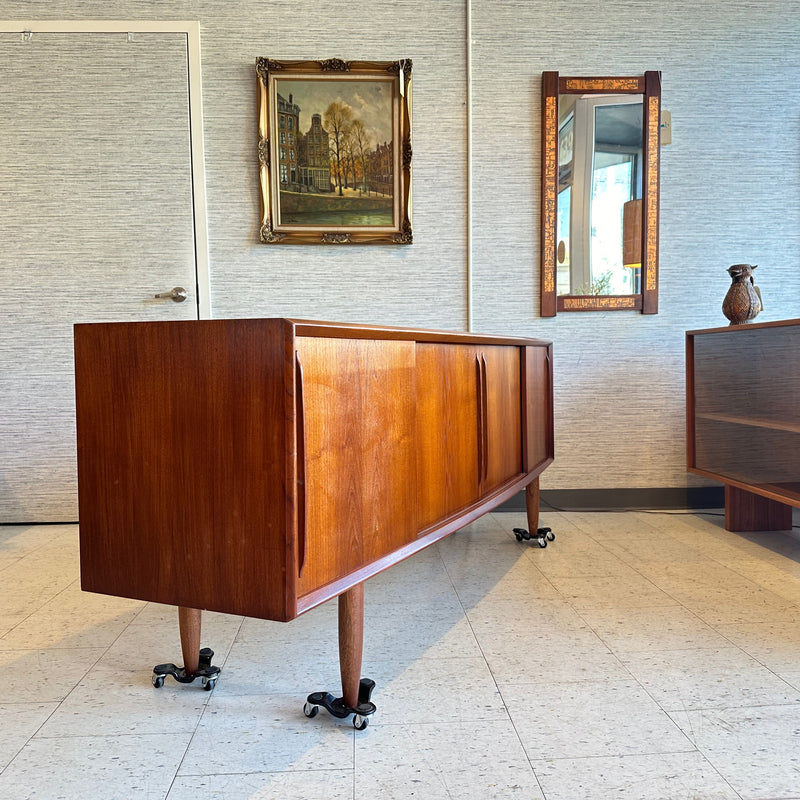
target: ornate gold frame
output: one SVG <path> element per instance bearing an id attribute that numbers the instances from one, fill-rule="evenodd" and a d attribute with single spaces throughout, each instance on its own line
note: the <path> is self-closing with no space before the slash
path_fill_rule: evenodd
<path id="1" fill-rule="evenodd" d="M 335 59 L 316 61 L 280 61 L 261 57 L 256 60 L 258 95 L 258 151 L 261 212 L 259 239 L 264 244 L 408 244 L 413 242 L 411 218 L 411 83 L 412 61 L 408 59 L 388 62 L 350 61 Z M 307 225 L 286 221 L 281 213 L 281 200 L 277 120 L 277 81 L 327 81 L 354 82 L 354 87 L 359 81 L 385 83 L 391 90 L 391 208 L 391 224 L 352 224 L 332 225 L 324 221 L 314 225 L 312 215 Z M 323 193 L 312 190 L 310 202 L 334 206 L 332 191 L 323 202 Z"/>
<path id="2" fill-rule="evenodd" d="M 640 77 L 560 77 L 558 72 L 544 72 L 542 83 L 542 115 L 543 123 L 542 146 L 541 221 L 541 316 L 555 316 L 558 311 L 584 311 L 639 310 L 647 315 L 658 312 L 659 170 L 661 83 L 659 71 L 649 71 Z M 558 102 L 559 94 L 644 94 L 644 113 L 645 149 L 643 183 L 644 187 L 642 261 L 642 293 L 634 295 L 556 295 L 556 229 L 558 165 Z"/>

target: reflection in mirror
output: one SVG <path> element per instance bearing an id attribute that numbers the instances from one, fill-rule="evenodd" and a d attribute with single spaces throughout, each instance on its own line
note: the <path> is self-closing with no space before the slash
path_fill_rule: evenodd
<path id="1" fill-rule="evenodd" d="M 657 312 L 658 129 L 660 113 L 660 74 L 648 73 L 642 78 L 559 78 L 557 73 L 545 73 L 543 85 L 544 115 L 543 159 L 542 256 L 542 316 L 551 316 L 563 310 L 639 309 L 645 313 Z"/>
<path id="2" fill-rule="evenodd" d="M 635 236 L 630 228 L 637 208 L 641 214 L 642 99 L 621 94 L 596 97 L 569 96 L 570 103 L 561 103 L 559 130 L 559 158 L 557 208 L 557 295 L 637 294 L 640 290 L 640 256 L 634 253 L 636 242 L 630 241 L 632 252 L 624 253 L 625 232 L 631 241 Z M 625 230 L 626 209 L 629 231 Z"/>

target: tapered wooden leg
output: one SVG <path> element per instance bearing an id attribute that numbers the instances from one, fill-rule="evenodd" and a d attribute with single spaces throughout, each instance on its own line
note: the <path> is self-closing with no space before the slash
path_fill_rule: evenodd
<path id="1" fill-rule="evenodd" d="M 201 610 L 192 608 L 178 607 L 180 635 L 184 669 L 188 676 L 197 672 L 199 668 L 200 640 L 201 636 Z"/>
<path id="2" fill-rule="evenodd" d="M 539 478 L 537 477 L 526 486 L 526 507 L 528 526 L 528 530 L 533 537 L 538 528 L 540 497 L 539 482 Z"/>
<path id="3" fill-rule="evenodd" d="M 338 616 L 338 626 L 340 669 L 344 704 L 352 709 L 358 706 L 362 662 L 364 610 L 364 583 L 358 583 L 339 597 Z"/>
<path id="4" fill-rule="evenodd" d="M 157 688 L 162 688 L 166 676 L 171 676 L 180 683 L 188 684 L 200 679 L 205 689 L 210 691 L 215 685 L 221 669 L 211 664 L 214 653 L 210 648 L 200 648 L 201 625 L 201 610 L 179 606 L 178 611 L 181 644 L 184 666 L 180 667 L 172 663 L 157 664 L 153 670 L 153 685 Z"/>
<path id="5" fill-rule="evenodd" d="M 353 725 L 358 730 L 366 729 L 368 722 L 368 717 L 375 713 L 376 707 L 371 701 L 371 695 L 376 683 L 370 679 L 361 677 L 363 643 L 364 597 L 363 583 L 359 583 L 340 596 L 338 602 L 338 631 L 340 668 L 342 687 L 342 698 L 336 698 L 330 693 L 324 691 L 309 693 L 303 712 L 310 718 L 316 716 L 320 705 L 334 716 L 341 720 L 353 714 Z"/>

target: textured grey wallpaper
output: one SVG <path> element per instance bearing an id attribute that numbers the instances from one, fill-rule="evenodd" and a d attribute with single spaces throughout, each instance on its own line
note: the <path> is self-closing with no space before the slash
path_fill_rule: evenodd
<path id="1" fill-rule="evenodd" d="M 466 119 L 465 15 L 464 1 L 343 3 L 321 0 L 310 7 L 287 3 L 237 3 L 238 16 L 229 19 L 221 4 L 206 4 L 214 13 L 201 14 L 207 174 L 212 270 L 212 308 L 215 316 L 298 316 L 463 330 L 466 323 L 465 123 Z M 414 245 L 410 247 L 336 248 L 263 246 L 257 242 L 258 200 L 255 149 L 256 138 L 254 61 L 257 56 L 290 59 L 334 57 L 373 60 L 414 59 L 412 104 Z"/>
<path id="2" fill-rule="evenodd" d="M 194 301 L 195 255 L 192 209 L 186 34 L 142 34 L 130 44 L 125 33 L 39 32 L 27 43 L 19 34 L 4 32 L 0 36 L 0 318 L 3 323 L 0 339 L 0 521 L 46 521 L 76 519 L 75 432 L 73 365 L 73 323 L 113 319 L 197 318 Z M 188 286 L 191 300 L 182 304 L 155 300 L 154 294 L 177 285 Z"/>
<path id="3" fill-rule="evenodd" d="M 800 46 L 800 2 L 679 2 L 667 4 L 637 0 L 602 4 L 568 1 L 545 3 L 499 0 L 473 3 L 475 217 L 474 228 L 475 326 L 487 330 L 508 328 L 554 340 L 556 387 L 556 462 L 543 476 L 542 488 L 677 487 L 702 483 L 685 472 L 684 330 L 727 324 L 719 309 L 730 280 L 725 270 L 731 263 L 755 263 L 766 309 L 758 320 L 800 317 L 800 91 L 797 80 L 797 53 Z M 539 256 L 540 74 L 547 69 L 570 75 L 638 75 L 648 69 L 662 70 L 663 108 L 672 112 L 672 144 L 662 148 L 660 282 L 660 312 L 654 317 L 629 312 L 560 314 L 552 319 L 538 318 L 539 284 L 535 269 Z"/>
<path id="4" fill-rule="evenodd" d="M 554 340 L 556 373 L 556 462 L 543 477 L 543 488 L 675 487 L 699 484 L 684 469 L 684 330 L 726 323 L 719 309 L 729 281 L 725 268 L 735 262 L 755 262 L 766 309 L 759 320 L 800 316 L 800 102 L 796 54 L 800 49 L 800 1 L 749 2 L 621 0 L 602 4 L 569 0 L 427 0 L 294 3 L 286 0 L 241 0 L 235 3 L 178 0 L 169 4 L 169 18 L 200 20 L 212 304 L 214 317 L 294 315 L 317 318 L 461 329 L 468 325 L 467 280 L 471 246 L 475 330 L 512 332 Z M 650 317 L 627 312 L 560 315 L 546 320 L 538 314 L 540 76 L 543 69 L 578 75 L 639 74 L 648 69 L 662 70 L 663 107 L 672 113 L 673 143 L 662 150 L 660 314 Z M 280 247 L 259 245 L 254 60 L 259 55 L 281 58 L 413 58 L 414 245 L 401 248 Z M 164 18 L 164 4 L 53 0 L 46 5 L 49 18 Z M 31 3 L 0 0 L 0 19 L 29 18 Z M 473 124 L 471 229 L 468 217 L 467 121 Z M 471 76 L 468 72 L 467 22 L 472 17 Z M 472 107 L 466 107 L 471 80 Z"/>

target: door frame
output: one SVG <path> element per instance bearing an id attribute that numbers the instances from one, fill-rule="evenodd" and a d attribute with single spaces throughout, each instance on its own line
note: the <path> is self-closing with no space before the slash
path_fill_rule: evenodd
<path id="1" fill-rule="evenodd" d="M 191 180 L 192 190 L 198 318 L 211 319 L 209 259 L 203 131 L 201 64 L 200 51 L 200 26 L 198 21 L 57 20 L 0 20 L 0 33 L 18 33 L 23 37 L 40 33 L 127 33 L 133 36 L 137 33 L 182 33 L 186 35 L 188 60 L 187 67 L 189 98 L 189 125 L 191 160 Z"/>

